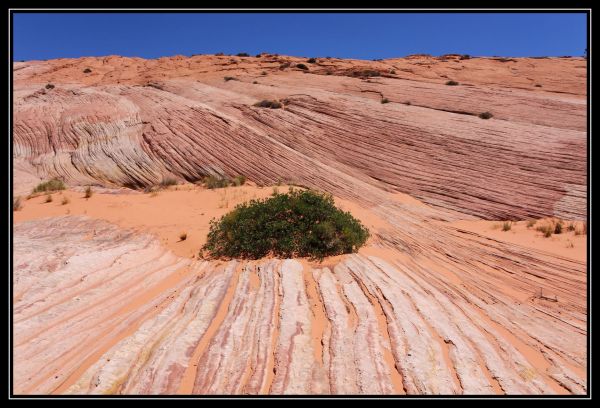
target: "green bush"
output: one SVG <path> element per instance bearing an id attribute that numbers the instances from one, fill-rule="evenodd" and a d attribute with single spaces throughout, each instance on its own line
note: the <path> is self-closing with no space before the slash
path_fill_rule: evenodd
<path id="1" fill-rule="evenodd" d="M 167 178 L 163 178 L 160 183 L 160 187 L 163 188 L 174 185 L 177 185 L 178 183 L 176 179 L 171 177 L 165 177 Z"/>
<path id="2" fill-rule="evenodd" d="M 326 256 L 331 256 L 355 252 L 366 242 L 369 236 L 369 231 L 349 213 L 336 208 L 332 196 L 308 190 L 291 190 L 286 194 L 275 193 L 272 197 L 262 200 L 254 200 L 238 205 L 235 209 L 218 220 L 212 219 L 206 245 L 202 249 L 215 258 L 237 258 L 256 259 L 269 255 L 286 258 L 293 257 L 309 257 L 313 259 L 322 259 Z"/>
<path id="3" fill-rule="evenodd" d="M 66 188 L 64 182 L 58 179 L 52 179 L 52 180 L 38 184 L 33 190 L 33 194 L 34 193 L 63 190 Z"/>
<path id="4" fill-rule="evenodd" d="M 232 184 L 235 186 L 240 186 L 246 183 L 246 177 L 242 175 L 237 175 L 239 176 L 234 177 L 232 181 Z"/>

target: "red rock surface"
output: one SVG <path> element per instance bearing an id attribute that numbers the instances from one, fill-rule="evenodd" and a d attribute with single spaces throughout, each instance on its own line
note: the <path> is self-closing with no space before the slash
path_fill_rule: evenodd
<path id="1" fill-rule="evenodd" d="M 319 59 L 316 65 L 299 58 L 265 55 L 258 57 L 201 56 L 147 59 L 113 57 L 14 63 L 14 189 L 25 195 L 41 180 L 59 175 L 71 186 L 93 184 L 109 187 L 155 184 L 168 175 L 192 182 L 211 172 L 243 174 L 259 185 L 290 181 L 334 193 L 341 204 L 368 225 L 373 236 L 360 252 L 315 263 L 305 260 L 209 261 L 179 257 L 148 233 L 121 228 L 93 216 L 107 211 L 90 210 L 89 216 L 56 216 L 58 206 L 44 219 L 42 197 L 26 201 L 14 231 L 14 377 L 16 394 L 515 394 L 586 394 L 587 342 L 586 265 L 582 257 L 571 256 L 560 240 L 561 251 L 528 242 L 545 238 L 515 233 L 513 241 L 457 223 L 550 216 L 584 220 L 586 213 L 586 60 L 579 58 L 509 59 L 418 56 L 384 61 Z M 123 204 L 116 199 L 97 200 L 116 212 L 105 218 L 118 223 L 128 209 L 153 206 L 148 195 L 134 194 Z M 283 99 L 283 109 L 265 109 L 252 106 L 262 99 Z M 175 191 L 173 197 L 188 197 L 193 207 L 202 193 Z M 161 192 L 165 212 L 188 207 L 169 204 L 169 192 Z M 381 76 L 355 77 L 366 70 L 377 70 Z M 79 191 L 78 212 L 88 214 Z M 487 110 L 495 115 L 487 121 L 476 116 Z M 293 66 L 301 61 L 310 68 L 307 73 Z M 444 85 L 451 78 L 458 86 Z"/>
<path id="2" fill-rule="evenodd" d="M 436 207 L 489 219 L 552 216 L 583 219 L 586 214 L 586 60 L 581 58 L 515 59 L 474 58 L 470 59 L 419 57 L 379 61 L 320 59 L 305 72 L 293 66 L 304 59 L 265 55 L 257 57 L 204 56 L 163 58 L 156 60 L 115 57 L 36 61 L 14 64 L 14 157 L 20 168 L 15 181 L 18 195 L 34 186 L 33 178 L 63 177 L 70 183 L 144 185 L 156 183 L 169 173 L 192 182 L 210 171 L 244 175 L 260 184 L 288 180 L 372 203 L 380 201 L 373 189 L 406 192 Z M 272 110 L 251 106 L 262 99 L 286 99 L 285 108 Z M 379 72 L 381 76 L 361 79 L 350 75 L 368 70 Z M 476 115 L 489 110 L 495 117 L 483 121 Z M 458 86 L 444 85 L 448 78 L 460 82 Z M 43 88 L 48 83 L 55 85 L 53 89 Z M 379 103 L 385 96 L 391 103 Z"/>

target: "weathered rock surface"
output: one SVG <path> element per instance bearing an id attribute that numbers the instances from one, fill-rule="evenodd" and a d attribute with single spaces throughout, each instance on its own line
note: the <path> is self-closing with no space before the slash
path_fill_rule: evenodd
<path id="1" fill-rule="evenodd" d="M 422 254 L 409 239 L 410 250 L 402 253 L 381 241 L 389 251 L 385 258 L 363 254 L 347 255 L 328 265 L 295 260 L 232 261 L 228 262 L 185 260 L 168 253 L 152 237 L 121 230 L 106 222 L 71 216 L 25 222 L 15 227 L 14 318 L 15 393 L 120 394 L 405 394 L 540 394 L 585 393 L 586 338 L 585 265 L 543 253 L 528 253 L 484 238 L 442 228 L 433 239 L 431 232 L 413 238 L 430 249 Z M 557 296 L 557 303 L 534 297 L 537 287 Z M 447 242 L 444 247 L 435 245 L 436 240 Z M 417 234 L 409 227 L 406 235 Z"/>
<path id="2" fill-rule="evenodd" d="M 33 61 L 14 64 L 14 159 L 22 164 L 14 182 L 19 192 L 29 190 L 37 180 L 59 175 L 72 185 L 92 183 L 138 186 L 156 183 L 169 174 L 192 182 L 211 172 L 242 174 L 259 183 L 292 181 L 372 204 L 381 202 L 378 190 L 405 192 L 443 210 L 491 219 L 554 216 L 583 219 L 586 215 L 586 60 L 581 58 L 515 59 L 419 56 L 381 61 L 320 59 L 305 72 L 294 67 L 300 58 L 265 55 L 258 57 L 203 56 L 162 58 L 157 60 L 114 57 Z M 283 99 L 284 109 L 267 109 L 251 106 L 261 99 Z M 483 121 L 477 115 L 488 110 L 495 117 Z M 449 79 L 460 81 L 458 86 L 444 85 Z M 379 103 L 385 96 L 391 103 Z M 56 87 L 44 89 L 48 82 Z"/>

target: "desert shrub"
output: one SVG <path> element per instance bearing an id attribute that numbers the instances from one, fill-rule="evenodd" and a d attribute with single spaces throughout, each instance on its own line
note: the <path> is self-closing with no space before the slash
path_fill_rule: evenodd
<path id="1" fill-rule="evenodd" d="M 180 234 L 179 237 L 180 241 L 185 241 L 187 238 L 187 234 L 188 233 L 184 232 Z"/>
<path id="2" fill-rule="evenodd" d="M 554 227 L 554 234 L 561 234 L 562 232 L 562 222 L 557 222 Z"/>
<path id="3" fill-rule="evenodd" d="M 224 53 L 222 52 L 218 52 L 220 53 L 216 53 L 215 56 L 224 56 Z"/>
<path id="4" fill-rule="evenodd" d="M 166 177 L 162 179 L 159 185 L 163 188 L 170 186 L 177 185 L 178 183 L 176 179 L 172 177 Z"/>
<path id="5" fill-rule="evenodd" d="M 262 71 L 261 74 L 262 76 L 266 76 L 269 74 L 265 71 Z"/>
<path id="6" fill-rule="evenodd" d="M 262 53 L 258 53 L 260 54 L 256 54 L 255 57 L 257 58 L 261 58 L 262 57 Z"/>
<path id="7" fill-rule="evenodd" d="M 13 203 L 12 207 L 13 211 L 18 211 L 22 209 L 22 201 L 20 196 L 18 196 L 13 199 Z"/>
<path id="8" fill-rule="evenodd" d="M 295 67 L 302 70 L 307 70 L 309 69 L 305 64 L 301 63 L 298 64 L 297 63 Z"/>
<path id="9" fill-rule="evenodd" d="M 553 226 L 550 224 L 547 224 L 536 227 L 538 228 L 535 229 L 540 232 L 547 238 L 551 236 L 554 230 Z"/>
<path id="10" fill-rule="evenodd" d="M 85 194 L 84 196 L 86 199 L 91 197 L 93 194 L 93 192 L 91 186 L 87 186 L 85 190 Z"/>
<path id="11" fill-rule="evenodd" d="M 44 87 L 47 89 L 51 89 L 55 88 L 55 85 L 54 85 L 50 83 L 49 83 Z"/>
<path id="12" fill-rule="evenodd" d="M 540 84 L 536 84 L 535 87 L 542 87 L 542 85 Z"/>
<path id="13" fill-rule="evenodd" d="M 487 112 L 480 113 L 478 116 L 479 118 L 484 119 L 489 119 L 493 117 L 493 114 L 489 112 L 485 111 Z"/>
<path id="14" fill-rule="evenodd" d="M 464 54 L 462 55 L 461 55 L 459 59 L 462 60 L 470 59 L 472 57 L 468 54 Z"/>
<path id="15" fill-rule="evenodd" d="M 537 221 L 534 219 L 530 219 L 532 220 L 527 221 L 526 227 L 528 228 L 532 228 L 536 223 Z"/>
<path id="16" fill-rule="evenodd" d="M 93 71 L 89 68 L 87 68 L 83 70 L 83 73 L 90 73 Z"/>
<path id="17" fill-rule="evenodd" d="M 393 69 L 392 69 L 388 72 L 391 74 L 395 75 L 396 73 L 397 72 Z"/>
<path id="18" fill-rule="evenodd" d="M 264 200 L 254 200 L 238 205 L 235 209 L 218 220 L 212 219 L 206 245 L 202 248 L 213 258 L 243 258 L 256 259 L 269 255 L 287 258 L 292 257 L 309 257 L 313 259 L 321 259 L 326 256 L 355 252 L 365 243 L 369 236 L 368 230 L 348 212 L 344 212 L 335 207 L 332 196 L 308 190 L 292 190 L 286 194 L 276 194 Z"/>
<path id="19" fill-rule="evenodd" d="M 308 63 L 312 63 L 313 64 L 317 62 L 316 58 L 309 58 L 306 62 Z"/>
<path id="20" fill-rule="evenodd" d="M 232 184 L 236 186 L 240 186 L 246 183 L 246 177 L 242 175 L 237 175 L 239 176 L 234 177 L 232 181 Z"/>
<path id="21" fill-rule="evenodd" d="M 229 76 L 225 76 L 224 79 L 227 83 L 227 81 L 236 80 L 236 81 L 239 80 L 235 77 Z"/>
<path id="22" fill-rule="evenodd" d="M 226 177 L 224 177 L 211 175 L 206 177 L 205 177 L 203 181 L 207 188 L 210 189 L 223 188 L 229 186 L 230 182 Z"/>
<path id="23" fill-rule="evenodd" d="M 503 223 L 502 230 L 503 231 L 507 231 L 511 230 L 512 226 L 512 223 L 510 221 L 506 221 Z"/>
<path id="24" fill-rule="evenodd" d="M 258 81 L 254 81 L 251 83 L 255 84 L 258 84 Z"/>
<path id="25" fill-rule="evenodd" d="M 570 222 L 567 227 L 567 230 L 571 232 L 575 231 L 576 229 L 575 224 L 572 222 Z"/>
<path id="26" fill-rule="evenodd" d="M 285 62 L 280 65 L 279 69 L 282 70 L 286 68 L 290 67 L 291 63 L 289 62 Z"/>
<path id="27" fill-rule="evenodd" d="M 445 84 L 449 86 L 455 86 L 459 85 L 459 83 L 453 80 L 450 80 L 445 83 Z"/>
<path id="28" fill-rule="evenodd" d="M 53 198 L 51 194 L 49 194 L 46 196 L 45 203 L 49 203 L 53 201 Z"/>
<path id="29" fill-rule="evenodd" d="M 263 100 L 261 101 L 256 103 L 252 106 L 258 107 L 265 108 L 278 109 L 283 107 L 282 103 L 278 101 L 272 100 Z"/>
<path id="30" fill-rule="evenodd" d="M 46 182 L 43 182 L 39 184 L 34 188 L 32 192 L 34 193 L 54 191 L 63 190 L 66 188 L 64 182 L 58 179 L 53 179 Z"/>
<path id="31" fill-rule="evenodd" d="M 381 101 L 382 104 L 386 104 L 390 102 L 388 98 L 382 98 Z"/>
<path id="32" fill-rule="evenodd" d="M 245 52 L 241 52 L 241 53 L 236 54 L 236 56 L 241 57 L 247 57 L 251 56 L 249 54 Z"/>
<path id="33" fill-rule="evenodd" d="M 61 202 L 61 205 L 65 205 L 69 203 L 70 203 L 70 199 L 69 198 L 65 196 L 65 198 L 64 196 Z"/>

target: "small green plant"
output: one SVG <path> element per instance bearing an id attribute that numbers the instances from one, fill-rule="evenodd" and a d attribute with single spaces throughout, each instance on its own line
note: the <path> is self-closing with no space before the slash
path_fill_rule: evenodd
<path id="1" fill-rule="evenodd" d="M 65 205 L 70 203 L 70 199 L 68 197 L 64 196 L 61 202 L 61 205 Z"/>
<path id="2" fill-rule="evenodd" d="M 22 209 L 22 201 L 20 196 L 18 196 L 13 199 L 13 205 L 12 207 L 13 211 L 18 211 Z"/>
<path id="3" fill-rule="evenodd" d="M 493 117 L 493 114 L 489 112 L 483 112 L 478 115 L 479 118 L 484 119 L 489 119 Z"/>
<path id="4" fill-rule="evenodd" d="M 53 179 L 39 184 L 31 191 L 35 194 L 36 193 L 54 191 L 64 190 L 66 188 L 64 182 L 58 179 Z"/>
<path id="5" fill-rule="evenodd" d="M 45 203 L 49 203 L 53 201 L 53 198 L 51 194 L 49 194 L 46 196 Z"/>
<path id="6" fill-rule="evenodd" d="M 295 67 L 302 70 L 307 70 L 309 69 L 305 64 L 301 63 L 298 64 L 297 63 Z"/>
<path id="7" fill-rule="evenodd" d="M 381 104 L 386 104 L 390 102 L 388 98 L 382 98 L 381 100 Z"/>
<path id="8" fill-rule="evenodd" d="M 87 186 L 85 190 L 85 193 L 84 198 L 89 199 L 93 194 L 93 192 L 91 186 Z"/>
<path id="9" fill-rule="evenodd" d="M 187 234 L 188 233 L 184 232 L 180 234 L 179 237 L 180 241 L 185 241 L 187 238 Z"/>
<path id="10" fill-rule="evenodd" d="M 263 100 L 261 101 L 256 103 L 252 106 L 264 108 L 278 109 L 283 107 L 282 103 L 278 101 L 274 100 Z"/>
<path id="11" fill-rule="evenodd" d="M 511 230 L 512 226 L 512 223 L 509 221 L 505 221 L 502 226 L 502 231 L 506 231 L 504 232 Z"/>
<path id="12" fill-rule="evenodd" d="M 83 73 L 90 73 L 93 71 L 89 68 L 87 68 L 83 70 Z"/>
<path id="13" fill-rule="evenodd" d="M 229 76 L 225 76 L 224 79 L 225 83 L 226 82 L 233 80 L 239 81 L 238 80 L 236 77 Z"/>
<path id="14" fill-rule="evenodd" d="M 534 219 L 530 219 L 532 220 L 528 220 L 526 226 L 527 228 L 531 228 L 536 224 L 536 220 Z"/>
<path id="15" fill-rule="evenodd" d="M 246 177 L 242 175 L 237 175 L 239 176 L 234 177 L 232 181 L 232 184 L 235 186 L 240 186 L 246 183 Z"/>
<path id="16" fill-rule="evenodd" d="M 445 83 L 445 84 L 449 86 L 455 86 L 459 85 L 458 81 L 450 80 Z"/>
<path id="17" fill-rule="evenodd" d="M 223 188 L 229 186 L 230 182 L 226 177 L 224 177 L 211 175 L 206 177 L 205 177 L 203 181 L 206 186 L 208 189 L 212 189 Z"/>
<path id="18" fill-rule="evenodd" d="M 235 258 L 256 259 L 269 255 L 287 258 L 292 257 L 309 257 L 313 259 L 322 259 L 326 256 L 355 252 L 366 242 L 369 236 L 369 231 L 349 213 L 336 208 L 332 196 L 308 190 L 293 190 L 286 194 L 275 194 L 271 197 L 263 200 L 254 200 L 238 205 L 235 209 L 218 220 L 212 219 L 206 245 L 202 249 L 215 258 Z"/>
<path id="19" fill-rule="evenodd" d="M 316 58 L 309 58 L 306 62 L 308 63 L 312 63 L 313 64 L 317 62 Z"/>

